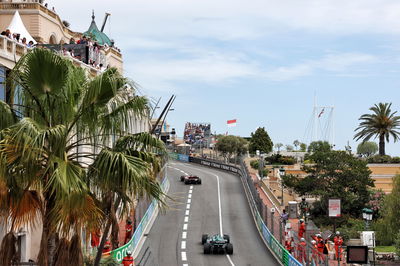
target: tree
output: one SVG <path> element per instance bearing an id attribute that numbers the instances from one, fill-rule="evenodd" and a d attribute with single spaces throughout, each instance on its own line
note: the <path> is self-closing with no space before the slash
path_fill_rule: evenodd
<path id="1" fill-rule="evenodd" d="M 357 141 L 361 139 L 365 142 L 369 140 L 374 136 L 379 138 L 379 155 L 385 155 L 385 141 L 389 142 L 390 135 L 393 139 L 395 143 L 400 137 L 400 132 L 398 131 L 400 124 L 400 116 L 395 116 L 398 111 L 392 112 L 391 107 L 392 103 L 380 103 L 375 105 L 369 109 L 374 113 L 370 114 L 366 114 L 362 115 L 359 119 L 361 121 L 359 125 L 355 130 L 356 133 L 353 138 Z"/>
<path id="2" fill-rule="evenodd" d="M 280 151 L 280 150 L 283 146 L 283 144 L 281 143 L 276 143 L 275 146 L 275 148 L 279 149 L 278 150 L 279 153 Z"/>
<path id="3" fill-rule="evenodd" d="M 147 134 L 128 136 L 136 140 L 135 146 L 123 146 L 125 137 L 112 148 L 111 138 L 126 135 L 133 116 L 142 117 L 148 113 L 147 98 L 135 96 L 127 99 L 124 87 L 127 82 L 114 67 L 92 79 L 87 78 L 83 69 L 75 66 L 70 61 L 59 56 L 49 50 L 35 49 L 20 59 L 11 74 L 11 82 L 14 86 L 12 99 L 20 99 L 10 106 L 0 100 L 0 210 L 0 217 L 4 223 L 11 221 L 11 234 L 16 231 L 23 225 L 35 225 L 35 221 L 42 220 L 42 235 L 38 260 L 40 265 L 53 265 L 55 252 L 62 247 L 56 247 L 56 239 L 60 238 L 59 245 L 70 245 L 71 261 L 78 265 L 82 258 L 81 245 L 81 230 L 102 227 L 104 221 L 108 222 L 113 210 L 107 212 L 109 205 L 101 205 L 103 198 L 117 206 L 118 198 L 127 189 L 133 192 L 121 201 L 132 201 L 132 195 L 146 195 L 159 200 L 162 194 L 160 186 L 152 174 L 157 171 L 157 164 L 150 162 L 157 157 L 158 148 L 162 148 L 161 143 Z M 2 248 L 0 252 L 0 260 L 4 266 L 9 264 L 8 250 Z M 4 238 L 2 245 L 11 249 L 13 238 Z M 149 142 L 156 143 L 156 148 L 150 152 L 150 145 L 143 148 Z M 107 199 L 111 190 L 114 198 Z M 113 178 L 113 185 L 106 179 Z M 118 185 L 119 193 L 114 188 Z M 91 192 L 94 187 L 97 193 Z"/>
<path id="4" fill-rule="evenodd" d="M 377 223 L 377 239 L 384 245 L 391 245 L 394 243 L 396 236 L 400 230 L 400 179 L 400 175 L 396 175 L 393 179 L 393 188 L 391 193 L 385 196 L 384 200 L 383 207 L 380 213 L 382 217 Z"/>
<path id="5" fill-rule="evenodd" d="M 371 142 L 368 141 L 360 143 L 357 147 L 357 154 L 358 154 L 364 157 L 368 157 L 367 158 L 375 154 L 378 150 L 378 146 L 375 142 Z"/>
<path id="6" fill-rule="evenodd" d="M 298 148 L 300 145 L 301 144 L 299 140 L 295 140 L 293 143 L 294 146 L 297 151 L 298 149 Z"/>
<path id="7" fill-rule="evenodd" d="M 307 145 L 304 143 L 300 143 L 300 151 L 302 152 L 306 152 L 307 148 Z"/>
<path id="8" fill-rule="evenodd" d="M 266 154 L 272 151 L 273 147 L 273 144 L 269 136 L 264 127 L 260 127 L 253 133 L 251 133 L 251 137 L 249 145 L 249 151 L 250 153 L 255 154 L 257 149 L 261 152 L 259 153 L 264 153 Z"/>
<path id="9" fill-rule="evenodd" d="M 308 152 L 318 152 L 316 151 L 323 152 L 327 152 L 332 150 L 331 145 L 326 141 L 314 141 L 313 143 L 312 141 L 308 147 Z"/>
<path id="10" fill-rule="evenodd" d="M 293 146 L 291 145 L 286 145 L 286 151 L 290 152 L 294 150 Z"/>
<path id="11" fill-rule="evenodd" d="M 302 169 L 307 175 L 303 178 L 292 176 L 284 176 L 284 185 L 294 189 L 300 195 L 313 195 L 318 199 L 314 205 L 313 212 L 314 216 L 326 215 L 328 200 L 330 198 L 340 198 L 342 202 L 342 213 L 351 216 L 358 217 L 361 211 L 369 201 L 370 195 L 369 188 L 374 186 L 373 180 L 370 177 L 371 172 L 367 166 L 366 162 L 355 157 L 343 151 L 316 151 L 308 157 L 315 163 L 307 165 L 303 165 Z"/>
<path id="12" fill-rule="evenodd" d="M 218 141 L 216 145 L 216 149 L 222 153 L 225 158 L 229 158 L 233 155 L 235 155 L 239 156 L 245 154 L 247 151 L 247 147 L 248 145 L 246 140 L 240 137 L 229 135 L 227 136 L 222 136 L 218 138 Z"/>

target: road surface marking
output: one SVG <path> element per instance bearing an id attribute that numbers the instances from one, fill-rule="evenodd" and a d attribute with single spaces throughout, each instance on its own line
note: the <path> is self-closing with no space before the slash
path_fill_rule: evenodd
<path id="1" fill-rule="evenodd" d="M 183 230 L 187 230 L 188 226 L 188 224 L 186 222 L 183 226 Z"/>
<path id="2" fill-rule="evenodd" d="M 186 210 L 185 213 L 185 215 L 189 215 L 190 211 L 188 210 Z"/>
<path id="3" fill-rule="evenodd" d="M 218 202 L 219 217 L 220 235 L 223 235 L 222 217 L 221 197 L 220 187 L 219 176 L 211 172 L 207 171 L 197 168 L 196 169 L 203 172 L 208 173 L 216 177 L 217 181 Z M 227 257 L 229 262 L 231 266 L 235 266 L 231 258 L 227 253 L 226 256 Z"/>
<path id="4" fill-rule="evenodd" d="M 189 192 L 189 194 L 191 194 L 193 190 L 194 189 L 190 189 Z"/>
<path id="5" fill-rule="evenodd" d="M 190 204 L 187 204 L 186 207 L 186 209 L 190 209 Z"/>
<path id="6" fill-rule="evenodd" d="M 190 200 L 192 196 L 192 194 L 189 194 L 188 197 Z"/>
<path id="7" fill-rule="evenodd" d="M 181 252 L 182 261 L 187 261 L 187 259 L 186 252 Z"/>
<path id="8" fill-rule="evenodd" d="M 181 241 L 181 249 L 186 249 L 186 241 Z"/>
<path id="9" fill-rule="evenodd" d="M 188 264 L 183 264 L 183 266 L 188 266 Z"/>
<path id="10" fill-rule="evenodd" d="M 185 216 L 184 221 L 186 224 L 189 220 L 189 217 L 187 216 Z"/>
<path id="11" fill-rule="evenodd" d="M 187 203 L 190 204 L 191 203 L 191 199 L 188 199 Z"/>
<path id="12" fill-rule="evenodd" d="M 182 239 L 186 239 L 187 237 L 187 232 L 183 231 L 185 232 L 182 232 Z"/>

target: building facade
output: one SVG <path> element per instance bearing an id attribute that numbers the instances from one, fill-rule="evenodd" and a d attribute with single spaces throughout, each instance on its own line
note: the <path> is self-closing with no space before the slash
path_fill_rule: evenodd
<path id="1" fill-rule="evenodd" d="M 11 99 L 11 86 L 7 86 L 7 79 L 12 69 L 21 57 L 32 49 L 36 49 L 28 44 L 22 42 L 23 36 L 19 36 L 19 39 L 5 35 L 11 22 L 21 20 L 20 24 L 24 26 L 36 43 L 36 47 L 47 46 L 51 49 L 62 54 L 66 47 L 72 47 L 83 52 L 78 56 L 73 56 L 69 53 L 64 55 L 76 65 L 82 67 L 89 76 L 95 76 L 99 74 L 108 67 L 115 67 L 123 74 L 123 61 L 121 52 L 114 45 L 106 35 L 99 30 L 95 22 L 94 13 L 90 22 L 88 15 L 88 32 L 82 33 L 73 31 L 67 27 L 56 12 L 47 8 L 42 1 L 32 0 L 8 1 L 0 0 L 0 31 L 3 33 L 0 36 L 0 100 L 10 103 L 15 99 Z M 41 226 L 40 224 L 33 228 L 29 226 L 22 227 L 16 232 L 18 245 L 18 252 L 21 262 L 36 261 L 39 250 L 41 234 Z M 132 116 L 129 124 L 133 127 L 128 130 L 131 133 L 148 132 L 150 128 L 150 123 L 148 118 L 139 118 Z M 90 38 L 93 43 L 99 43 L 99 46 L 93 47 L 86 43 L 79 43 L 85 34 L 90 35 L 85 37 Z M 0 225 L 0 242 L 9 229 Z M 127 97 L 133 97 L 133 90 L 126 86 Z M 19 34 L 19 32 L 13 32 L 10 28 L 11 34 Z M 86 60 L 82 60 L 84 54 Z"/>

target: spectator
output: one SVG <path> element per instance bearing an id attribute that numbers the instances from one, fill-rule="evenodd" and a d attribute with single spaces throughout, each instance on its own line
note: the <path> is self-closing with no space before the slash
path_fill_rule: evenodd
<path id="1" fill-rule="evenodd" d="M 71 37 L 69 43 L 70 44 L 75 44 L 75 42 L 74 38 Z"/>
<path id="2" fill-rule="evenodd" d="M 287 214 L 285 209 L 283 209 L 283 211 L 281 215 L 281 221 L 283 225 L 283 227 L 285 227 L 288 219 L 289 218 L 288 214 Z"/>
<path id="3" fill-rule="evenodd" d="M 2 36 L 6 36 L 6 31 L 2 31 L 1 34 Z"/>
<path id="4" fill-rule="evenodd" d="M 48 8 L 48 3 L 45 3 L 45 7 Z"/>
<path id="5" fill-rule="evenodd" d="M 306 230 L 305 224 L 303 219 L 300 219 L 300 225 L 298 231 L 298 237 L 301 238 L 302 238 Z"/>
<path id="6" fill-rule="evenodd" d="M 33 48 L 34 46 L 34 45 L 33 41 L 29 41 L 29 43 L 27 45 L 28 48 Z"/>
<path id="7" fill-rule="evenodd" d="M 6 37 L 7 37 L 11 39 L 12 39 L 12 35 L 9 29 L 6 29 L 6 35 L 5 33 Z"/>
<path id="8" fill-rule="evenodd" d="M 22 44 L 26 46 L 27 46 L 26 40 L 27 41 L 25 37 L 23 37 L 22 40 Z"/>

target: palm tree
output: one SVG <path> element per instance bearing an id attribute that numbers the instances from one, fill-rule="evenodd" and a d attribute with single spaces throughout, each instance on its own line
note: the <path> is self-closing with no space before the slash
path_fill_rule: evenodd
<path id="1" fill-rule="evenodd" d="M 133 196 L 145 194 L 160 200 L 162 194 L 159 184 L 153 177 L 157 169 L 158 150 L 162 150 L 161 144 L 147 134 L 130 136 L 131 142 L 125 146 L 121 144 L 127 137 L 122 138 L 114 147 L 112 139 L 126 135 L 132 123 L 132 117 L 142 117 L 148 114 L 147 98 L 136 96 L 127 98 L 126 90 L 122 89 L 128 82 L 113 68 L 92 79 L 87 77 L 83 69 L 75 66 L 69 61 L 46 49 L 35 49 L 20 60 L 12 71 L 11 81 L 14 86 L 14 98 L 19 100 L 8 105 L 0 101 L 0 191 L 0 217 L 5 222 L 11 221 L 11 232 L 17 230 L 20 225 L 33 224 L 40 219 L 42 226 L 42 235 L 38 259 L 39 265 L 53 265 L 54 261 L 54 254 L 61 249 L 56 247 L 56 238 L 61 237 L 60 245 L 68 245 L 80 248 L 81 231 L 85 228 L 99 228 L 110 215 L 98 199 L 99 195 L 115 197 L 108 201 L 114 203 L 120 201 L 129 202 Z M 79 262 L 82 251 L 72 248 L 76 256 L 72 259 Z M 120 178 L 118 185 L 112 183 L 110 178 Z M 114 195 L 101 193 L 108 190 L 118 192 Z"/>
<path id="2" fill-rule="evenodd" d="M 300 144 L 301 144 L 299 140 L 295 140 L 293 143 L 294 147 L 295 145 L 296 152 L 298 150 L 298 146 L 300 146 Z"/>
<path id="3" fill-rule="evenodd" d="M 278 154 L 280 151 L 280 150 L 283 146 L 283 144 L 281 143 L 277 143 L 275 144 L 275 148 L 279 149 L 278 150 Z"/>
<path id="4" fill-rule="evenodd" d="M 379 155 L 385 155 L 385 141 L 389 142 L 390 135 L 396 143 L 400 136 L 400 131 L 397 131 L 400 125 L 400 116 L 395 116 L 398 111 L 392 112 L 391 109 L 391 103 L 380 103 L 375 105 L 369 109 L 374 113 L 370 114 L 366 114 L 362 115 L 359 119 L 361 121 L 359 125 L 354 131 L 359 131 L 355 134 L 354 139 L 358 141 L 362 138 L 363 142 L 370 140 L 374 136 L 379 138 Z"/>

